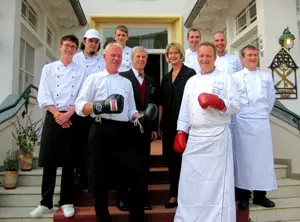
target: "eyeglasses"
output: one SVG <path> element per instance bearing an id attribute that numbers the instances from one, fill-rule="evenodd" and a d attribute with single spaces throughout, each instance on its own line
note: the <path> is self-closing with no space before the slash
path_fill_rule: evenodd
<path id="1" fill-rule="evenodd" d="M 76 45 L 64 44 L 63 43 L 63 47 L 70 48 L 73 50 L 77 50 L 77 46 Z"/>

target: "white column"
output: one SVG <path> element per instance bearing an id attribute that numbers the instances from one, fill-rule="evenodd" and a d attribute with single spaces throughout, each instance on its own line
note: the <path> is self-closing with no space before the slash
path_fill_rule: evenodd
<path id="1" fill-rule="evenodd" d="M 275 56 L 279 51 L 281 47 L 278 41 L 283 32 L 286 27 L 289 27 L 289 30 L 294 34 L 296 38 L 294 47 L 290 51 L 290 53 L 297 65 L 300 66 L 300 60 L 299 39 L 297 23 L 297 18 L 296 5 L 295 0 L 256 0 L 257 6 L 258 28 L 258 35 L 262 36 L 263 43 L 264 53 L 263 57 L 261 57 L 260 64 L 262 70 L 270 72 L 272 71 L 268 68 L 273 60 Z M 300 114 L 300 103 L 299 99 L 295 100 L 291 99 L 286 99 L 284 100 L 280 100 L 284 105 L 295 113 Z M 297 76 L 298 90 L 300 91 L 299 85 L 300 81 L 300 68 L 297 71 Z M 298 97 L 300 98 L 300 92 L 298 93 Z"/>
<path id="2" fill-rule="evenodd" d="M 20 24 L 21 0 L 1 0 L 0 15 L 0 27 L 2 27 L 2 31 L 0 33 L 0 64 L 1 70 L 0 93 L 0 103 L 4 102 L 3 101 L 9 94 L 16 93 L 18 89 L 19 63 L 20 33 Z"/>

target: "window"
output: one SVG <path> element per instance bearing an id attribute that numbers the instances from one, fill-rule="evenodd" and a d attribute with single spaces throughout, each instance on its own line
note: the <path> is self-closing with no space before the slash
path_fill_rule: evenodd
<path id="1" fill-rule="evenodd" d="M 131 47 L 138 46 L 142 46 L 148 49 L 165 49 L 168 43 L 168 30 L 164 28 L 129 28 L 129 39 L 127 43 L 127 46 Z M 114 39 L 114 34 L 115 28 L 103 28 L 103 42 L 104 44 L 103 49 L 108 43 L 116 41 Z"/>
<path id="2" fill-rule="evenodd" d="M 296 8 L 298 14 L 300 11 L 300 0 L 296 0 Z"/>
<path id="3" fill-rule="evenodd" d="M 47 43 L 51 48 L 53 44 L 53 36 L 52 32 L 48 27 L 47 29 Z"/>
<path id="4" fill-rule="evenodd" d="M 254 0 L 244 9 L 236 16 L 236 26 L 237 34 L 238 34 L 244 30 L 257 19 L 256 2 L 255 0 Z"/>
<path id="5" fill-rule="evenodd" d="M 19 57 L 20 61 L 19 68 L 19 90 L 20 94 L 29 84 L 34 84 L 34 63 L 35 57 L 34 59 L 35 50 L 33 47 L 28 44 L 25 40 L 21 38 L 20 43 L 20 53 Z"/>
<path id="6" fill-rule="evenodd" d="M 21 10 L 22 16 L 35 31 L 37 31 L 38 27 L 38 16 L 36 12 L 30 5 L 26 0 L 23 0 Z"/>

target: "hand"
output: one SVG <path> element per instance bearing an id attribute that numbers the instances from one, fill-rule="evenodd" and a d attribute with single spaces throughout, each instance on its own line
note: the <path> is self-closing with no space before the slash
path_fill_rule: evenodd
<path id="1" fill-rule="evenodd" d="M 72 125 L 72 121 L 70 120 L 65 123 L 61 125 L 63 126 L 61 127 L 66 128 L 70 128 Z"/>
<path id="2" fill-rule="evenodd" d="M 62 113 L 58 114 L 56 118 L 55 119 L 56 123 L 60 125 L 62 125 L 67 122 L 69 121 L 70 117 L 69 113 L 65 112 L 67 113 Z"/>
<path id="3" fill-rule="evenodd" d="M 152 141 L 155 141 L 156 140 L 158 136 L 157 132 L 153 131 L 151 133 L 151 137 Z"/>
<path id="4" fill-rule="evenodd" d="M 178 132 L 175 138 L 173 146 L 175 152 L 180 153 L 184 152 L 184 151 L 186 147 L 186 133 L 183 131 L 178 131 Z"/>
<path id="5" fill-rule="evenodd" d="M 205 93 L 201 93 L 198 97 L 198 101 L 200 105 L 203 109 L 207 109 L 209 107 L 216 108 L 214 109 L 222 110 L 226 107 L 222 99 L 220 99 L 217 95 L 213 94 Z"/>

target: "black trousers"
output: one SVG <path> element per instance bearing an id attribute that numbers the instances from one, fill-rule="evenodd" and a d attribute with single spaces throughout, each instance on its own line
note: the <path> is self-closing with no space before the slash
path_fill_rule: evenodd
<path id="1" fill-rule="evenodd" d="M 42 199 L 40 203 L 40 204 L 49 208 L 50 210 L 53 206 L 53 196 L 55 187 L 57 167 L 44 167 L 43 171 L 42 188 L 41 187 L 42 195 Z M 67 204 L 72 204 L 74 200 L 74 167 L 70 166 L 65 166 L 62 168 L 61 187 L 60 196 L 60 200 L 59 202 L 60 206 Z"/>
<path id="2" fill-rule="evenodd" d="M 71 117 L 72 125 L 70 128 L 65 129 L 54 121 L 53 115 L 49 112 L 47 112 L 45 118 L 41 140 L 41 144 L 39 158 L 39 164 L 43 169 L 43 176 L 41 189 L 42 199 L 40 204 L 49 208 L 53 208 L 53 196 L 55 187 L 57 167 L 62 166 L 61 190 L 60 195 L 60 205 L 72 204 L 74 200 L 74 171 L 78 150 L 76 145 L 77 141 L 75 136 L 78 129 L 78 116 L 75 114 Z"/>
<path id="3" fill-rule="evenodd" d="M 239 188 L 236 187 L 235 189 L 236 201 L 249 201 L 249 200 L 251 196 L 251 192 L 252 191 Z M 254 192 L 253 190 L 253 199 L 257 200 L 259 202 L 263 200 L 266 196 L 266 191 L 259 191 L 255 190 Z"/>
<path id="4" fill-rule="evenodd" d="M 143 133 L 140 132 L 139 127 L 135 128 L 134 130 L 136 134 L 134 142 L 135 141 L 138 145 L 138 151 L 140 151 L 139 158 L 141 158 L 144 171 L 143 173 L 144 175 L 143 185 L 144 189 L 144 196 L 145 194 L 144 201 L 145 201 L 144 205 L 148 203 L 148 188 L 150 172 L 150 168 L 151 144 L 151 132 L 146 128 L 144 128 L 145 132 Z M 128 188 L 125 187 L 116 191 L 116 200 L 118 201 L 122 201 L 128 204 L 130 201 L 130 192 L 128 192 Z"/>
<path id="5" fill-rule="evenodd" d="M 93 183 L 93 193 L 95 205 L 95 210 L 98 222 L 111 222 L 112 220 L 108 208 L 108 191 L 114 189 L 119 189 L 130 188 L 131 192 L 130 202 L 131 206 L 129 218 L 130 218 L 130 222 L 144 222 L 144 208 L 143 210 L 144 196 L 143 192 L 144 188 L 144 180 L 142 163 L 139 157 L 139 153 L 135 144 L 130 142 L 134 139 L 134 127 L 132 123 L 102 119 L 100 123 L 93 122 L 89 136 L 89 143 L 92 150 L 92 174 L 94 178 Z"/>
<path id="6" fill-rule="evenodd" d="M 76 139 L 77 137 L 78 139 L 78 146 L 81 147 L 80 153 L 81 153 L 76 164 L 76 174 L 75 185 L 77 192 L 79 192 L 85 189 L 90 188 L 91 190 L 91 186 L 89 186 L 89 181 L 93 179 L 92 178 L 90 174 L 91 162 L 91 150 L 89 149 L 88 142 L 88 138 L 92 122 L 93 122 L 93 118 L 89 116 L 85 117 L 79 117 L 79 124 L 80 130 L 77 131 Z"/>
<path id="7" fill-rule="evenodd" d="M 174 152 L 173 146 L 175 138 L 177 131 L 172 131 L 174 132 L 163 132 L 163 141 L 162 139 L 163 145 L 163 153 L 164 159 L 167 164 L 168 168 L 169 181 L 170 185 L 170 197 L 177 197 L 178 195 L 178 187 L 180 174 L 182 158 L 182 154 L 181 154 Z"/>

